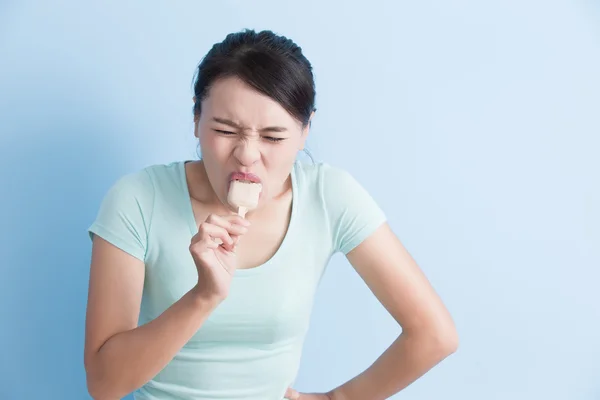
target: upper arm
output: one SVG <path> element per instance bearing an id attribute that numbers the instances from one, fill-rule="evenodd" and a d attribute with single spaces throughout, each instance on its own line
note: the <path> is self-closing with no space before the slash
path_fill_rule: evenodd
<path id="1" fill-rule="evenodd" d="M 367 190 L 347 171 L 339 168 L 323 164 L 321 168 L 321 189 L 326 210 L 332 245 L 333 252 L 339 252 L 346 254 L 360 243 L 386 221 L 386 215 Z"/>
<path id="2" fill-rule="evenodd" d="M 132 256 L 99 236 L 94 235 L 92 249 L 85 333 L 85 355 L 86 365 L 108 339 L 118 333 L 130 330 L 137 327 L 144 281 L 144 263 L 139 259 Z"/>
<path id="3" fill-rule="evenodd" d="M 401 326 L 404 332 L 417 332 L 421 334 L 444 335 L 444 340 L 455 339 L 455 332 L 453 322 L 447 310 L 420 268 L 391 229 L 383 211 L 364 187 L 346 171 L 326 166 L 323 172 L 323 193 L 328 215 L 334 251 L 343 253 L 377 298 Z"/>
<path id="4" fill-rule="evenodd" d="M 154 188 L 149 176 L 145 171 L 121 177 L 108 191 L 102 202 L 95 220 L 89 228 L 89 234 L 92 239 L 92 253 L 90 271 L 85 340 L 85 362 L 88 367 L 92 356 L 97 352 L 108 339 L 118 333 L 133 329 L 137 327 L 144 283 L 146 254 L 154 204 Z"/>
<path id="5" fill-rule="evenodd" d="M 384 224 L 359 245 L 347 254 L 348 260 L 382 304 L 397 321 L 405 332 L 416 332 L 435 335 L 442 335 L 444 340 L 448 340 L 452 343 L 456 342 L 456 334 L 453 322 L 449 313 L 425 275 L 412 257 L 391 229 L 388 224 Z"/>

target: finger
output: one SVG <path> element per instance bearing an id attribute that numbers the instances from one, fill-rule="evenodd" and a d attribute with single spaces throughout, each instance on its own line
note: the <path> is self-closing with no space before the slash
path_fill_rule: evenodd
<path id="1" fill-rule="evenodd" d="M 243 226 L 248 227 L 251 225 L 250 221 L 243 217 L 239 215 L 234 213 L 234 214 L 225 215 L 221 215 L 211 214 L 218 217 L 223 220 L 230 222 L 228 223 L 237 224 Z"/>
<path id="2" fill-rule="evenodd" d="M 209 236 L 201 240 L 195 236 L 189 247 L 189 248 L 192 253 L 199 254 L 203 253 L 207 249 L 216 249 L 224 243 L 221 239 L 213 239 Z"/>
<path id="3" fill-rule="evenodd" d="M 222 245 L 229 250 L 231 250 L 234 243 L 233 239 L 229 233 L 224 228 L 208 223 L 202 223 L 199 229 L 199 241 L 208 242 L 212 241 Z"/>
<path id="4" fill-rule="evenodd" d="M 200 241 L 192 242 L 189 247 L 189 250 L 193 258 L 200 257 L 207 250 L 213 250 L 217 249 L 220 245 L 214 241 L 209 240 Z"/>
<path id="5" fill-rule="evenodd" d="M 251 225 L 251 222 L 245 218 L 239 215 L 234 213 L 226 216 L 224 218 L 233 223 L 235 223 L 248 227 Z"/>
<path id="6" fill-rule="evenodd" d="M 200 238 L 197 240 L 204 240 L 210 238 L 214 239 L 217 238 L 222 239 L 224 243 L 232 243 L 231 237 L 225 228 L 206 222 L 204 222 L 200 225 L 197 236 Z"/>
<path id="7" fill-rule="evenodd" d="M 242 235 L 248 232 L 248 225 L 243 221 L 248 221 L 238 216 L 221 216 L 212 214 L 207 217 L 206 222 L 214 225 L 219 226 L 227 230 L 231 234 Z"/>
<path id="8" fill-rule="evenodd" d="M 293 400 L 298 400 L 300 399 L 300 395 L 297 391 L 292 388 L 288 388 L 285 395 L 286 399 Z"/>
<path id="9" fill-rule="evenodd" d="M 243 218 L 236 214 L 232 215 L 222 215 L 210 214 L 207 219 L 210 222 L 223 227 L 223 228 L 228 229 L 231 227 L 242 227 L 246 229 L 250 226 L 250 221 L 244 218 Z"/>

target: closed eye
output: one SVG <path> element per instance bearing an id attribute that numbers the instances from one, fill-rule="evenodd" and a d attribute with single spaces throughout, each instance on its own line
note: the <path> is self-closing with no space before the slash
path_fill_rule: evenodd
<path id="1" fill-rule="evenodd" d="M 281 142 L 282 141 L 287 139 L 285 138 L 279 138 L 275 137 L 265 136 L 264 139 L 270 142 L 275 143 Z M 222 130 L 216 129 L 212 129 L 216 132 L 227 136 L 236 135 L 236 133 L 231 131 Z"/>
<path id="2" fill-rule="evenodd" d="M 225 135 L 235 135 L 235 133 L 234 132 L 222 130 L 214 129 L 214 131 Z"/>
<path id="3" fill-rule="evenodd" d="M 268 137 L 263 137 L 267 140 L 271 142 L 278 143 L 276 142 L 280 142 L 286 139 L 284 138 Z"/>

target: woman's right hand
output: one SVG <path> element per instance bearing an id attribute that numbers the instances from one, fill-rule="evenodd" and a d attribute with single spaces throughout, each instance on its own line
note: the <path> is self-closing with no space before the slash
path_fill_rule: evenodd
<path id="1" fill-rule="evenodd" d="M 232 277 L 237 267 L 235 249 L 238 239 L 246 233 L 250 222 L 236 214 L 224 216 L 210 214 L 204 222 L 200 224 L 197 234 L 193 236 L 189 248 L 198 272 L 198 283 L 194 289 L 200 296 L 211 300 L 222 301 L 227 297 Z"/>

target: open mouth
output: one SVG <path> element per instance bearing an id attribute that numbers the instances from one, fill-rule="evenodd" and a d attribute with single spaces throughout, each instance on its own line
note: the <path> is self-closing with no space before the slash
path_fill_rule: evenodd
<path id="1" fill-rule="evenodd" d="M 261 179 L 256 175 L 251 173 L 237 172 L 233 172 L 230 176 L 230 181 L 238 181 L 248 183 L 256 183 L 260 184 L 261 183 Z"/>

